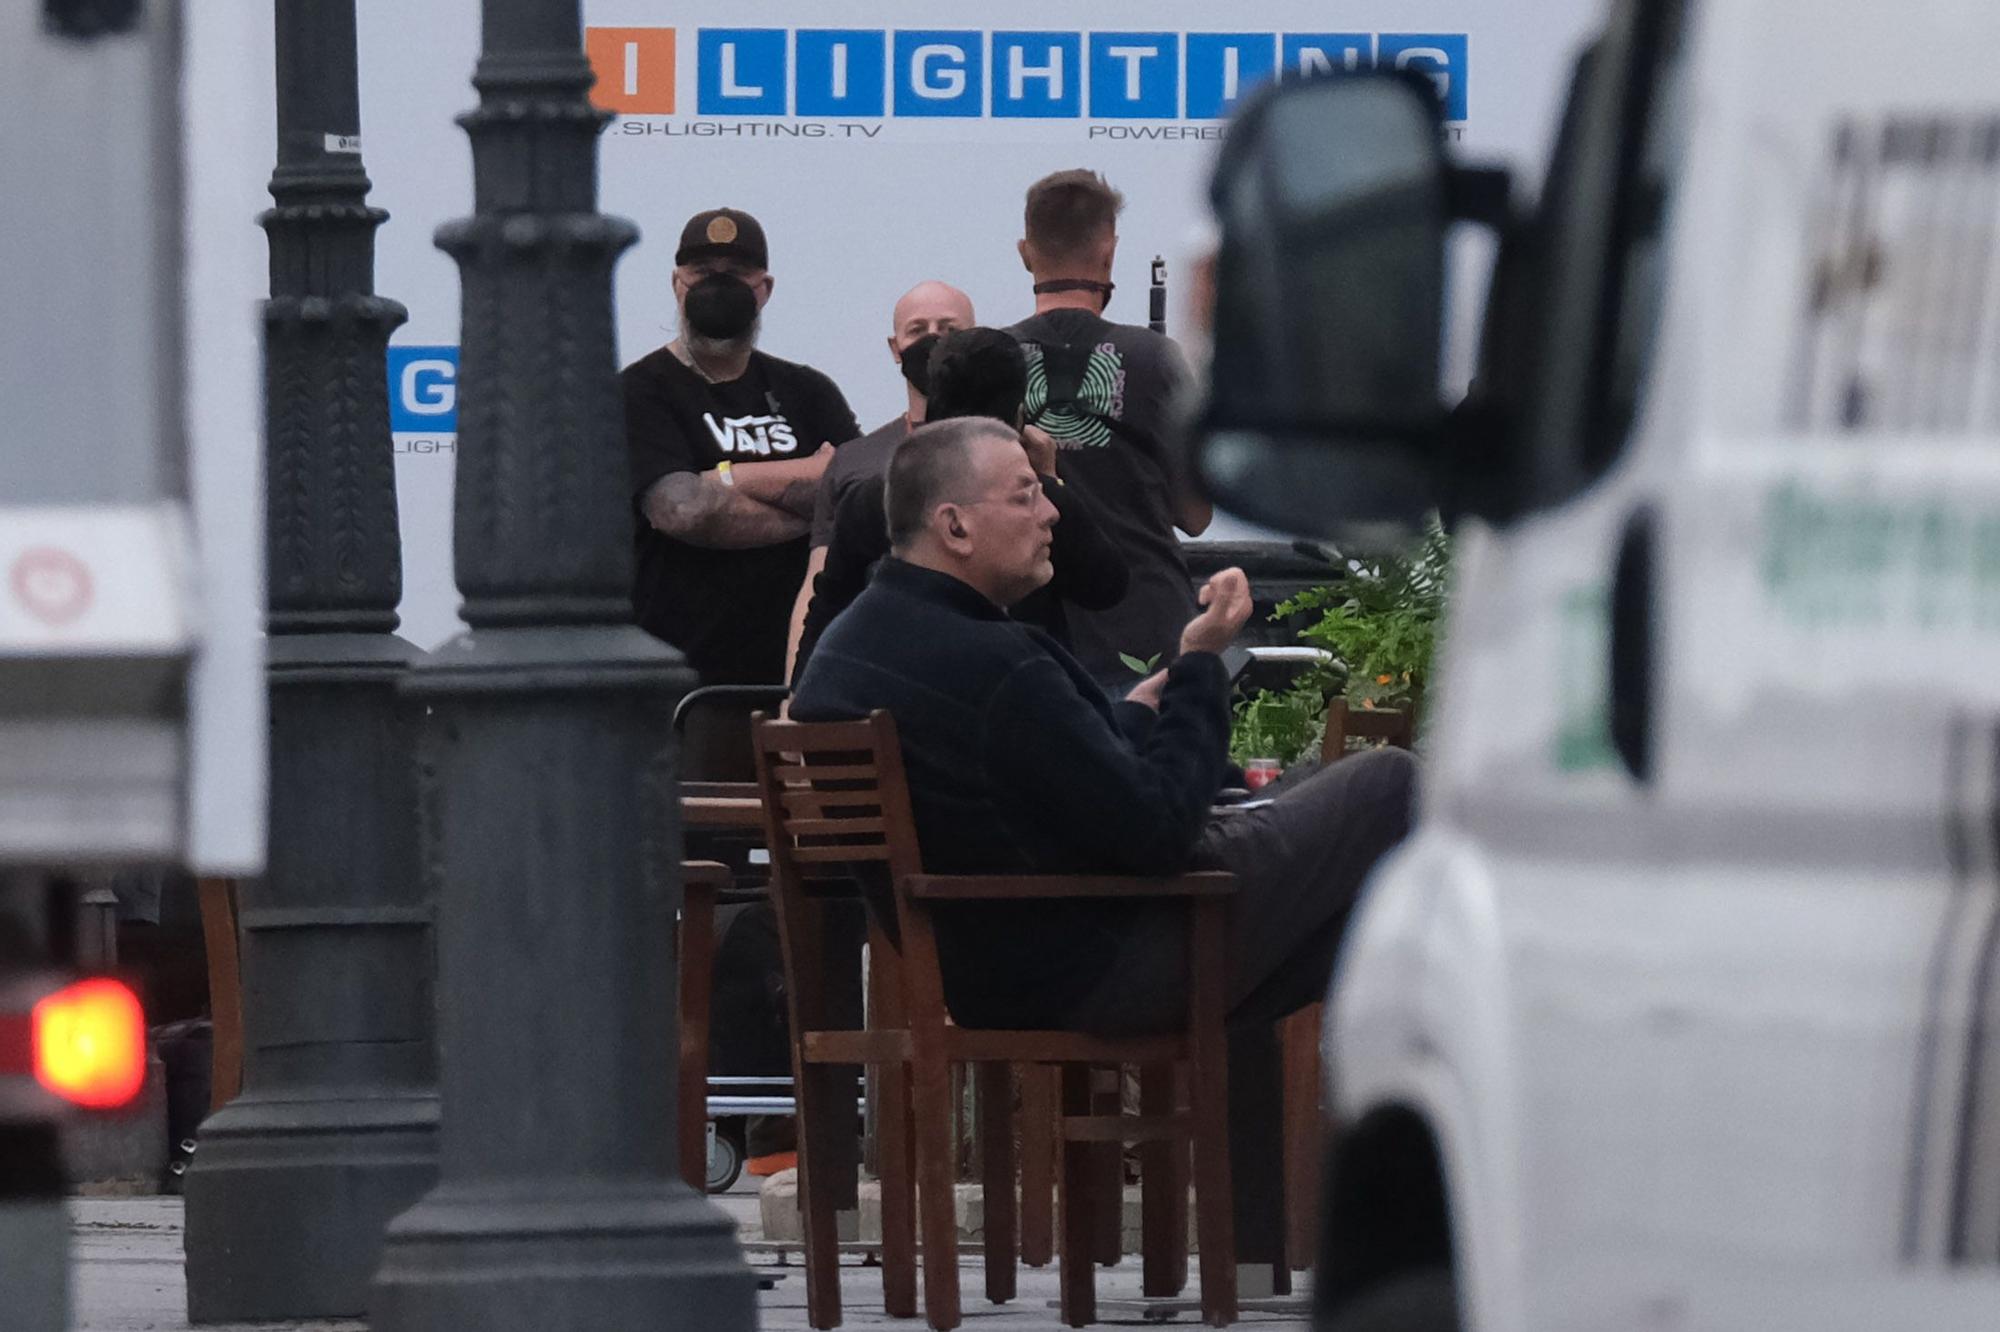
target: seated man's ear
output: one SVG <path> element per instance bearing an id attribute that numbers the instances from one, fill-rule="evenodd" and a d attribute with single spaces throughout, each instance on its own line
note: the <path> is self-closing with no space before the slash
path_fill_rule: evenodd
<path id="1" fill-rule="evenodd" d="M 966 540 L 968 536 L 959 508 L 952 504 L 943 504 L 938 506 L 933 515 L 933 526 L 940 538 L 950 547 L 956 549 Z"/>

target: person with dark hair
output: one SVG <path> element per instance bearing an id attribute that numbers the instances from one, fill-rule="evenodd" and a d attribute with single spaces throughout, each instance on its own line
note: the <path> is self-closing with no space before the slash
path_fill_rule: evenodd
<path id="1" fill-rule="evenodd" d="M 784 678 L 789 613 L 807 561 L 807 533 L 818 483 L 836 448 L 860 434 L 853 413 L 835 383 L 819 371 L 757 350 L 762 311 L 773 290 L 765 232 L 750 214 L 727 208 L 698 213 L 683 227 L 672 276 L 681 332 L 672 342 L 626 367 L 622 376 L 635 523 L 633 602 L 638 625 L 681 650 L 704 683 L 777 683 Z"/>
<path id="2" fill-rule="evenodd" d="M 892 310 L 892 331 L 887 340 L 889 352 L 903 379 L 907 399 L 905 412 L 838 450 L 820 479 L 814 503 L 806 572 L 796 594 L 787 645 L 786 678 L 791 679 L 816 578 L 825 567 L 840 503 L 857 484 L 881 477 L 896 446 L 914 427 L 927 419 L 931 353 L 943 336 L 952 331 L 971 327 L 977 322 L 969 296 L 943 281 L 929 280 L 919 283 L 899 298 Z"/>
<path id="3" fill-rule="evenodd" d="M 1094 171 L 1060 171 L 1038 181 L 1027 191 L 1019 256 L 1034 280 L 1035 314 L 1007 330 L 1023 343 L 1027 359 L 1026 422 L 1048 433 L 1061 453 L 1064 482 L 1087 499 L 1130 567 L 1130 591 L 1117 605 L 1080 611 L 1068 619 L 1076 655 L 1098 681 L 1117 693 L 1134 683 L 1122 657 L 1168 662 L 1177 648 L 1180 626 L 1193 610 L 1191 580 L 1174 527 L 1198 537 L 1212 520 L 1212 510 L 1182 475 L 1165 440 L 1170 413 L 1191 377 L 1184 359 L 1172 340 L 1143 326 L 1110 322 L 1102 316 L 1111 299 L 1122 195 Z"/>
<path id="4" fill-rule="evenodd" d="M 987 418 L 928 423 L 898 447 L 886 482 L 893 549 L 866 590 L 826 632 L 796 686 L 790 714 L 800 721 L 854 720 L 884 708 L 896 721 L 924 865 L 927 873 L 1172 875 L 1195 869 L 1229 869 L 1239 880 L 1230 916 L 1228 996 L 1234 1022 L 1267 1022 L 1324 997 L 1344 920 L 1369 869 L 1408 828 L 1415 765 L 1404 751 L 1378 751 L 1330 765 L 1262 807 L 1217 816 L 1212 806 L 1225 777 L 1230 685 L 1220 657 L 1251 612 L 1251 592 L 1240 569 L 1212 577 L 1178 638 L 1176 660 L 1114 705 L 1068 650 L 1005 610 L 1051 580 L 1058 513 L 1010 427 Z M 973 903 L 938 910 L 938 941 L 951 1016 L 963 1026 L 1052 1027 L 1119 1035 L 1171 1029 L 1186 1012 L 1185 925 L 1172 905 L 1101 900 Z"/>
<path id="5" fill-rule="evenodd" d="M 1054 577 L 1012 608 L 1015 617 L 1049 631 L 1059 642 L 1067 642 L 1067 605 L 1100 610 L 1116 604 L 1125 594 L 1130 580 L 1124 556 L 1093 517 L 1088 502 L 1068 490 L 1060 479 L 1056 451 L 1046 435 L 1031 429 L 1021 433 L 1021 443 L 1059 516 L 1054 545 Z M 930 356 L 928 414 L 931 422 L 962 418 L 985 418 L 1018 425 L 1027 381 L 1025 356 L 1019 343 L 1007 332 L 975 327 L 950 333 L 938 343 Z M 818 574 L 804 619 L 792 679 L 799 680 L 814 646 L 832 620 L 859 595 L 880 559 L 890 551 L 892 523 L 885 523 L 884 477 L 873 477 L 853 486 L 839 504 L 822 571 Z"/>

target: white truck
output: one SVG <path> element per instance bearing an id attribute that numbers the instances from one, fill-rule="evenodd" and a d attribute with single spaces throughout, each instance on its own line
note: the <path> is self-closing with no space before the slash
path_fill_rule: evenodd
<path id="1" fill-rule="evenodd" d="M 1321 1327 L 1544 1332 L 1554 1329 L 2000 1328 L 2000 108 L 2000 9 L 1982 0 L 1616 0 L 1576 79 L 1538 203 L 1511 204 L 1501 176 L 1449 163 L 1422 88 L 1381 78 L 1289 85 L 1233 129 L 1214 192 L 1222 224 L 1211 393 L 1196 465 L 1225 505 L 1296 530 L 1343 537 L 1411 525 L 1434 503 L 1457 521 L 1453 598 L 1428 714 L 1418 827 L 1372 882 L 1349 928 L 1325 1033 L 1333 1121 L 1317 1300 Z M 1449 415 L 1437 403 L 1448 222 L 1497 224 L 1501 242 L 1473 390 Z"/>
<path id="2" fill-rule="evenodd" d="M 212 203 L 213 189 L 187 168 L 250 151 L 241 129 L 182 141 L 181 96 L 226 73 L 236 47 L 226 40 L 184 60 L 182 6 L 169 0 L 46 0 L 0 8 L 0 363 L 0 1326 L 12 1332 L 56 1332 L 70 1325 L 69 1228 L 58 1124 L 132 1101 L 146 1076 L 147 1032 L 137 996 L 103 970 L 111 926 L 101 907 L 84 913 L 75 888 L 82 872 L 179 864 L 207 874 L 253 873 L 263 857 L 262 513 L 254 289 L 216 276 L 241 238 L 191 243 L 186 215 Z M 188 330 L 202 327 L 212 358 L 195 367 L 184 349 Z"/>

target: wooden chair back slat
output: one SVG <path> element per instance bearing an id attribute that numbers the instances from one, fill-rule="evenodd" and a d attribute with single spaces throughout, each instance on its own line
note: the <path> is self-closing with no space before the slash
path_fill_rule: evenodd
<path id="1" fill-rule="evenodd" d="M 796 864 L 863 866 L 887 861 L 888 849 L 886 843 L 878 842 L 849 845 L 793 847 L 788 856 Z"/>
<path id="2" fill-rule="evenodd" d="M 878 780 L 880 774 L 872 763 L 865 764 L 783 765 L 774 767 L 773 776 L 782 784 L 853 780 L 872 783 Z"/>
<path id="3" fill-rule="evenodd" d="M 786 818 L 786 826 L 793 836 L 800 838 L 827 836 L 853 836 L 859 834 L 875 834 L 879 840 L 887 831 L 886 821 L 878 816 L 826 816 L 822 810 L 821 817 L 794 818 L 789 811 Z"/>
<path id="4" fill-rule="evenodd" d="M 787 813 L 802 818 L 834 817 L 831 811 L 839 810 L 850 811 L 852 817 L 865 817 L 879 812 L 879 802 L 872 790 L 849 792 L 788 789 L 781 792 L 781 804 Z"/>

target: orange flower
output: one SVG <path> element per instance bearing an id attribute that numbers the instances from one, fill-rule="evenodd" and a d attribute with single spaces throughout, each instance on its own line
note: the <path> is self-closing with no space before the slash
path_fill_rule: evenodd
<path id="1" fill-rule="evenodd" d="M 1382 674 L 1377 677 L 1376 683 L 1380 685 L 1386 685 L 1391 683 L 1393 678 L 1390 674 Z"/>

